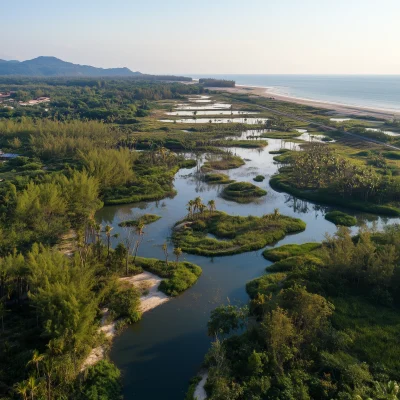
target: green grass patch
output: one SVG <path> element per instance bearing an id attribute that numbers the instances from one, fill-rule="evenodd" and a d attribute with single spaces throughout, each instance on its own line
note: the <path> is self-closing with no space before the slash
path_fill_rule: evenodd
<path id="1" fill-rule="evenodd" d="M 232 216 L 222 212 L 215 212 L 212 214 L 207 213 L 195 220 L 187 220 L 178 222 L 172 236 L 175 245 L 187 253 L 196 254 L 207 256 L 221 256 L 241 253 L 260 249 L 283 238 L 287 234 L 303 231 L 307 225 L 301 220 L 278 214 L 269 214 L 262 217 L 249 216 L 245 217 L 241 216 Z M 210 238 L 210 234 L 216 236 Z"/>
<path id="2" fill-rule="evenodd" d="M 269 151 L 269 154 L 277 155 L 285 153 L 290 151 L 292 150 L 282 148 L 282 149 L 277 150 Z"/>
<path id="3" fill-rule="evenodd" d="M 270 132 L 264 133 L 260 136 L 263 138 L 283 139 L 297 137 L 302 135 L 302 133 L 295 131 L 286 131 L 288 132 L 282 131 L 274 131 Z"/>
<path id="4" fill-rule="evenodd" d="M 221 158 L 213 160 L 209 160 L 203 164 L 202 168 L 201 168 L 203 172 L 206 172 L 214 170 L 226 170 L 238 168 L 246 163 L 245 162 L 240 156 L 225 156 Z"/>
<path id="5" fill-rule="evenodd" d="M 185 169 L 184 168 L 188 169 L 196 167 L 197 163 L 197 161 L 193 159 L 186 159 L 188 160 L 183 160 L 179 162 L 179 168 Z"/>
<path id="6" fill-rule="evenodd" d="M 272 294 L 276 293 L 280 290 L 282 286 L 282 282 L 286 279 L 286 274 L 282 273 L 275 273 L 271 274 L 264 275 L 251 281 L 246 284 L 246 290 L 251 299 L 255 298 L 259 294 L 268 294 L 272 293 Z"/>
<path id="7" fill-rule="evenodd" d="M 321 247 L 321 243 L 306 243 L 301 245 L 295 244 L 282 245 L 276 248 L 268 249 L 263 252 L 263 255 L 267 260 L 275 262 L 291 257 L 306 254 Z"/>
<path id="8" fill-rule="evenodd" d="M 146 225 L 148 225 L 157 221 L 162 217 L 157 215 L 151 214 L 144 214 L 144 215 L 138 218 L 139 219 L 124 221 L 118 224 L 121 227 L 135 227 L 142 223 Z"/>
<path id="9" fill-rule="evenodd" d="M 266 267 L 266 272 L 289 272 L 295 270 L 302 270 L 317 266 L 318 267 L 322 267 L 323 263 L 321 259 L 317 256 L 312 254 L 301 254 L 303 255 L 293 256 L 276 262 L 270 266 Z"/>
<path id="10" fill-rule="evenodd" d="M 209 173 L 204 176 L 204 181 L 210 184 L 229 184 L 234 182 L 234 180 L 231 180 L 228 175 L 220 173 Z"/>
<path id="11" fill-rule="evenodd" d="M 165 260 L 137 257 L 135 262 L 135 266 L 147 271 L 151 272 L 165 279 L 159 284 L 159 290 L 170 296 L 176 296 L 183 292 L 195 284 L 202 273 L 202 269 L 197 265 L 187 262 L 181 262 L 169 261 L 167 265 Z"/>
<path id="12" fill-rule="evenodd" d="M 359 360 L 364 361 L 371 365 L 384 365 L 392 378 L 397 377 L 400 370 L 400 346 L 398 345 L 400 328 L 400 314 L 397 310 L 382 306 L 372 304 L 364 298 L 353 296 L 336 297 L 328 299 L 335 305 L 335 312 L 332 318 L 332 323 L 335 328 L 339 330 L 344 330 L 352 339 L 348 353 L 355 353 Z"/>
<path id="13" fill-rule="evenodd" d="M 265 196 L 268 192 L 250 183 L 246 182 L 236 182 L 230 184 L 223 189 L 222 193 L 222 197 L 239 202 L 243 202 L 250 201 L 255 198 Z"/>
<path id="14" fill-rule="evenodd" d="M 293 186 L 287 176 L 289 175 L 281 173 L 272 177 L 269 183 L 272 188 L 277 191 L 282 191 L 303 199 L 325 204 L 330 205 L 335 205 L 345 207 L 370 213 L 391 216 L 400 216 L 400 209 L 389 205 L 378 205 L 367 202 L 354 201 L 337 196 L 335 196 L 328 192 L 320 191 L 301 190 Z"/>
<path id="15" fill-rule="evenodd" d="M 265 176 L 261 175 L 258 175 L 252 179 L 255 181 L 258 182 L 263 182 L 265 180 Z"/>
<path id="16" fill-rule="evenodd" d="M 346 226 L 348 227 L 353 226 L 357 224 L 357 220 L 355 217 L 340 211 L 334 211 L 326 213 L 325 218 L 327 220 L 335 224 L 336 225 Z"/>

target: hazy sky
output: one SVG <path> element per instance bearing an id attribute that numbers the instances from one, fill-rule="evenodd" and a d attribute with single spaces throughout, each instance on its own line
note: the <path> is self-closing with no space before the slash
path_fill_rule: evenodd
<path id="1" fill-rule="evenodd" d="M 133 70 L 150 73 L 328 73 L 352 73 L 400 74 L 400 0 L 151 0 L 72 0 L 66 1 L 42 0 L 0 0 L 2 17 L 0 27 L 1 42 L 0 49 L 0 58 L 24 60 L 43 55 L 55 56 L 76 63 L 105 67 L 127 66 Z"/>

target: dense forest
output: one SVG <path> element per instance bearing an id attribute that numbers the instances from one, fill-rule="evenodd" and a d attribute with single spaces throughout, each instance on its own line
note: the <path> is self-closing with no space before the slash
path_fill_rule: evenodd
<path id="1" fill-rule="evenodd" d="M 111 120 L 103 121 L 103 112 L 116 110 L 120 118 L 128 114 L 138 119 L 147 114 L 149 100 L 179 98 L 184 94 L 198 93 L 199 87 L 171 83 L 139 82 L 120 80 L 30 80 L 19 78 L 14 81 L 2 79 L 2 87 L 17 91 L 14 98 L 19 99 L 45 95 L 52 97 L 51 115 L 44 117 L 41 106 L 21 110 L 17 107 L 9 114 L 0 119 L 0 143 L 2 150 L 17 153 L 0 164 L 0 345 L 0 399 L 121 399 L 120 371 L 107 359 L 83 369 L 82 365 L 93 348 L 100 346 L 107 347 L 109 342 L 98 331 L 105 306 L 108 320 L 117 320 L 116 330 L 141 318 L 139 298 L 143 293 L 133 286 L 124 284 L 119 278 L 140 273 L 145 269 L 165 278 L 160 289 L 170 296 L 175 296 L 194 284 L 201 273 L 199 266 L 179 261 L 179 248 L 176 252 L 176 261 L 144 259 L 136 256 L 148 222 L 125 226 L 126 235 L 113 250 L 110 246 L 113 226 L 98 226 L 93 215 L 106 203 L 123 203 L 164 198 L 175 194 L 172 183 L 178 168 L 193 166 L 193 162 L 158 145 L 143 153 L 132 150 L 123 128 Z"/>
<path id="2" fill-rule="evenodd" d="M 218 79 L 208 78 L 200 78 L 198 82 L 206 87 L 235 87 L 235 81 L 231 80 Z"/>
<path id="3" fill-rule="evenodd" d="M 399 310 L 400 269 L 398 265 L 400 254 L 400 228 L 395 224 L 381 233 L 363 228 L 357 236 L 351 237 L 348 228 L 341 227 L 334 236 L 328 236 L 323 243 L 310 243 L 302 245 L 288 245 L 265 251 L 265 257 L 276 262 L 266 269 L 267 274 L 246 284 L 251 300 L 249 307 L 240 308 L 232 305 L 219 307 L 213 312 L 208 326 L 209 334 L 217 337 L 205 360 L 209 375 L 206 387 L 210 399 L 288 399 L 398 399 L 399 356 L 398 335 L 400 325 Z M 245 331 L 238 335 L 237 330 Z"/>
<path id="4" fill-rule="evenodd" d="M 137 118 L 146 116 L 149 112 L 149 101 L 167 99 L 182 99 L 183 95 L 203 93 L 204 90 L 202 86 L 177 83 L 167 83 L 161 80 L 149 79 L 145 76 L 141 76 L 140 79 L 132 78 L 119 79 L 105 78 L 16 78 L 0 77 L 0 92 L 12 91 L 11 100 L 0 105 L 0 118 L 11 119 L 16 119 L 26 116 L 39 119 L 47 118 L 63 120 L 78 119 L 99 120 L 121 124 L 129 124 L 137 122 Z M 51 103 L 44 103 L 34 107 L 19 105 L 19 101 L 25 101 L 35 99 L 43 96 L 51 98 Z M 170 77 L 162 77 L 166 79 L 173 79 Z"/>

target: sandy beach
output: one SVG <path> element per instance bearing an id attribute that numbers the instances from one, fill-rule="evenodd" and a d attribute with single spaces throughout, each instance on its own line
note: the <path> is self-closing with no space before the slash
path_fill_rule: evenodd
<path id="1" fill-rule="evenodd" d="M 388 119 L 393 119 L 393 117 L 400 118 L 400 112 L 381 109 L 378 109 L 341 104 L 321 101 L 285 96 L 274 92 L 272 88 L 267 88 L 237 85 L 235 88 L 213 88 L 213 90 L 224 91 L 232 93 L 238 93 L 264 97 L 268 98 L 272 98 L 276 100 L 299 104 L 329 110 L 338 115 L 345 115 L 369 117 Z"/>
<path id="2" fill-rule="evenodd" d="M 170 297 L 157 289 L 162 279 L 158 276 L 149 272 L 143 272 L 143 273 L 130 277 L 120 278 L 120 281 L 129 283 L 140 289 L 146 288 L 147 294 L 140 297 L 141 307 L 142 314 L 170 300 Z M 107 322 L 109 314 L 107 307 L 102 310 L 102 314 L 103 314 L 98 332 L 103 332 L 107 339 L 112 340 L 116 333 L 115 326 L 117 321 Z M 104 358 L 107 350 L 105 346 L 99 346 L 93 349 L 85 361 L 82 365 L 81 372 L 90 366 L 95 364 Z"/>

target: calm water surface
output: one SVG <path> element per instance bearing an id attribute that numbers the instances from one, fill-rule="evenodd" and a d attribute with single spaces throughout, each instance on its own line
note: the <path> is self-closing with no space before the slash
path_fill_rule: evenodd
<path id="1" fill-rule="evenodd" d="M 188 386 L 189 379 L 197 373 L 210 344 L 210 340 L 207 336 L 206 326 L 211 310 L 222 303 L 230 302 L 237 304 L 247 303 L 248 299 L 245 289 L 246 282 L 262 275 L 270 263 L 263 258 L 261 250 L 238 255 L 212 258 L 185 254 L 185 260 L 201 265 L 203 273 L 196 285 L 178 297 L 145 314 L 140 322 L 131 326 L 115 339 L 112 347 L 111 358 L 123 372 L 124 393 L 125 399 L 146 400 L 183 400 Z M 141 204 L 106 207 L 97 214 L 98 220 L 103 224 L 113 224 L 115 233 L 125 234 L 118 224 L 121 219 L 147 213 L 153 213 L 162 216 L 160 220 L 146 227 L 147 235 L 139 251 L 140 256 L 163 258 L 162 245 L 169 237 L 174 223 L 185 216 L 187 202 L 199 195 L 205 201 L 216 199 L 217 209 L 235 215 L 261 215 L 272 212 L 277 207 L 281 213 L 303 219 L 308 225 L 304 232 L 284 238 L 277 245 L 322 240 L 326 232 L 333 234 L 336 230 L 334 225 L 323 218 L 327 208 L 297 199 L 289 195 L 275 192 L 268 185 L 269 177 L 276 172 L 277 166 L 268 151 L 279 149 L 285 143 L 280 140 L 269 139 L 269 146 L 262 150 L 232 149 L 237 154 L 246 159 L 246 164 L 240 168 L 226 172 L 233 179 L 255 183 L 252 178 L 259 174 L 266 175 L 265 181 L 256 185 L 268 190 L 268 195 L 256 202 L 244 205 L 224 200 L 218 196 L 222 187 L 215 185 L 209 185 L 198 179 L 195 168 L 188 170 L 181 170 L 177 173 L 174 184 L 178 194 L 175 198 Z M 380 226 L 388 221 L 369 216 L 369 221 L 375 220 Z M 365 215 L 356 214 L 360 221 L 367 220 Z M 249 134 L 244 132 L 243 139 Z M 173 248 L 170 242 L 170 253 Z"/>

